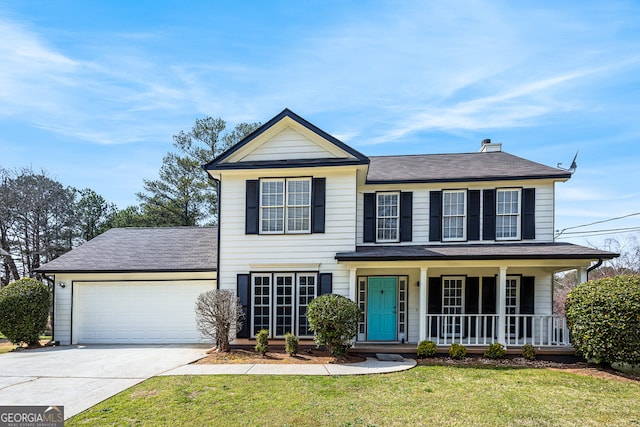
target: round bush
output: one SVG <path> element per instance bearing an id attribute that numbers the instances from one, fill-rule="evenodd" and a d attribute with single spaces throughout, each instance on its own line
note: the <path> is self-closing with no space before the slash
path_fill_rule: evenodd
<path id="1" fill-rule="evenodd" d="M 532 345 L 530 344 L 525 344 L 522 349 L 522 355 L 525 359 L 530 360 L 535 360 L 536 358 L 536 352 Z"/>
<path id="2" fill-rule="evenodd" d="M 344 358 L 348 349 L 352 346 L 352 339 L 357 334 L 358 328 L 358 324 L 361 312 L 357 304 L 346 297 L 334 294 L 326 294 L 312 300 L 309 304 L 307 314 L 310 329 L 316 333 L 314 340 L 318 346 L 325 345 L 332 356 L 339 358 Z"/>
<path id="3" fill-rule="evenodd" d="M 39 344 L 39 336 L 45 329 L 49 315 L 50 301 L 50 293 L 46 285 L 36 279 L 24 278 L 13 282 L 0 289 L 0 331 L 11 342 L 18 345 L 24 343 L 31 346 Z"/>
<path id="4" fill-rule="evenodd" d="M 449 349 L 449 354 L 451 358 L 456 359 L 463 359 L 466 355 L 467 351 L 465 347 L 463 345 L 456 343 L 452 343 Z"/>
<path id="5" fill-rule="evenodd" d="M 577 286 L 568 294 L 565 307 L 566 315 L 572 335 L 572 343 L 577 352 L 587 359 L 592 359 L 600 363 L 610 364 L 616 362 L 635 364 L 640 363 L 640 275 L 627 275 L 590 281 Z"/>
<path id="6" fill-rule="evenodd" d="M 504 347 L 501 343 L 493 343 L 488 346 L 484 353 L 484 357 L 492 359 L 499 359 L 504 357 L 506 353 L 506 351 Z"/>
<path id="7" fill-rule="evenodd" d="M 437 351 L 437 347 L 435 342 L 427 340 L 423 340 L 418 344 L 417 351 L 417 357 L 432 357 L 436 355 Z"/>

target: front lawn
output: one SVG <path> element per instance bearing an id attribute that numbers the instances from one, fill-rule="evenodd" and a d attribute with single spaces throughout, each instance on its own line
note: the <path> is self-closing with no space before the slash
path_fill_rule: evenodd
<path id="1" fill-rule="evenodd" d="M 383 375 L 333 377 L 289 376 L 191 376 L 155 377 L 123 392 L 70 419 L 65 425 L 126 425 L 299 426 L 418 426 L 496 426 L 513 425 L 536 426 L 640 426 L 640 382 L 596 378 L 545 369 L 492 368 L 443 366 L 420 366 L 409 371 Z"/>

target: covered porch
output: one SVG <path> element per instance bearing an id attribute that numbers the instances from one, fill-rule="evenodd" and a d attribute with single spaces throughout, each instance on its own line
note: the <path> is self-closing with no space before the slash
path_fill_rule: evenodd
<path id="1" fill-rule="evenodd" d="M 538 349 L 551 348 L 571 348 L 568 326 L 564 317 L 553 314 L 553 274 L 562 271 L 577 269 L 581 283 L 587 280 L 589 268 L 596 262 L 616 256 L 616 254 L 569 244 L 526 244 L 408 246 L 362 246 L 352 253 L 337 254 L 336 259 L 347 266 L 349 273 L 349 297 L 358 303 L 362 313 L 356 347 L 364 345 L 414 344 L 424 340 L 434 341 L 438 347 L 446 347 L 456 342 L 470 348 L 484 348 L 493 343 L 501 343 L 507 348 L 520 348 L 528 343 Z"/>

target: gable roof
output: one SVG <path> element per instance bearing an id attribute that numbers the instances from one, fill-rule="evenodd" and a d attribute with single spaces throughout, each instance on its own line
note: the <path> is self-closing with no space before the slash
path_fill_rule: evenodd
<path id="1" fill-rule="evenodd" d="M 40 267 L 37 271 L 43 273 L 80 272 L 108 272 L 112 273 L 123 272 L 180 272 L 217 271 L 217 227 L 167 227 L 165 228 L 114 228 L 86 242 L 80 246 Z"/>
<path id="2" fill-rule="evenodd" d="M 206 170 L 251 168 L 274 167 L 324 166 L 351 164 L 368 164 L 368 158 L 364 155 L 296 114 L 289 109 L 285 108 L 284 110 L 214 159 L 202 166 Z M 343 151 L 349 154 L 353 158 L 338 159 L 340 158 L 326 159 L 310 159 L 279 161 L 239 162 L 231 162 L 225 163 L 225 160 L 263 134 L 279 122 L 286 118 L 288 118 L 314 133 Z"/>
<path id="3" fill-rule="evenodd" d="M 503 244 L 474 244 L 428 245 L 386 246 L 358 246 L 355 252 L 343 253 L 338 253 L 335 258 L 340 261 L 369 261 L 400 260 L 481 260 L 564 259 L 610 259 L 620 256 L 615 253 L 563 242 L 554 242 L 552 243 L 525 243 Z"/>
<path id="4" fill-rule="evenodd" d="M 446 154 L 407 155 L 397 156 L 371 156 L 366 182 L 370 184 L 397 183 L 420 183 L 477 181 L 534 179 L 567 179 L 571 177 L 571 173 L 560 169 L 547 166 L 512 155 L 505 152 L 480 152 L 476 153 Z"/>

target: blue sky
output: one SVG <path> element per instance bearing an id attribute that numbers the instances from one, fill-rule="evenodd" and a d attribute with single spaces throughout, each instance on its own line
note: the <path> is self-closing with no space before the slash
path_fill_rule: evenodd
<path id="1" fill-rule="evenodd" d="M 92 2 L 48 1 L 0 2 L 0 166 L 7 168 L 26 166 L 45 170 L 65 185 L 91 188 L 122 208 L 137 203 L 135 193 L 141 190 L 142 180 L 155 178 L 165 152 L 172 150 L 172 135 L 190 128 L 195 119 L 209 115 L 227 120 L 231 126 L 240 121 L 265 121 L 287 107 L 367 155 L 403 154 L 477 151 L 483 138 L 503 143 L 504 151 L 552 166 L 561 161 L 566 168 L 579 149 L 578 169 L 571 181 L 557 186 L 556 228 L 560 229 L 640 212 L 640 3 L 635 1 L 576 2 L 444 1 L 328 1 L 214 2 L 124 1 Z M 640 215 L 573 230 L 577 231 L 640 227 Z M 588 239 L 575 237 L 568 241 L 584 244 Z M 603 237 L 588 237 L 595 243 Z"/>

